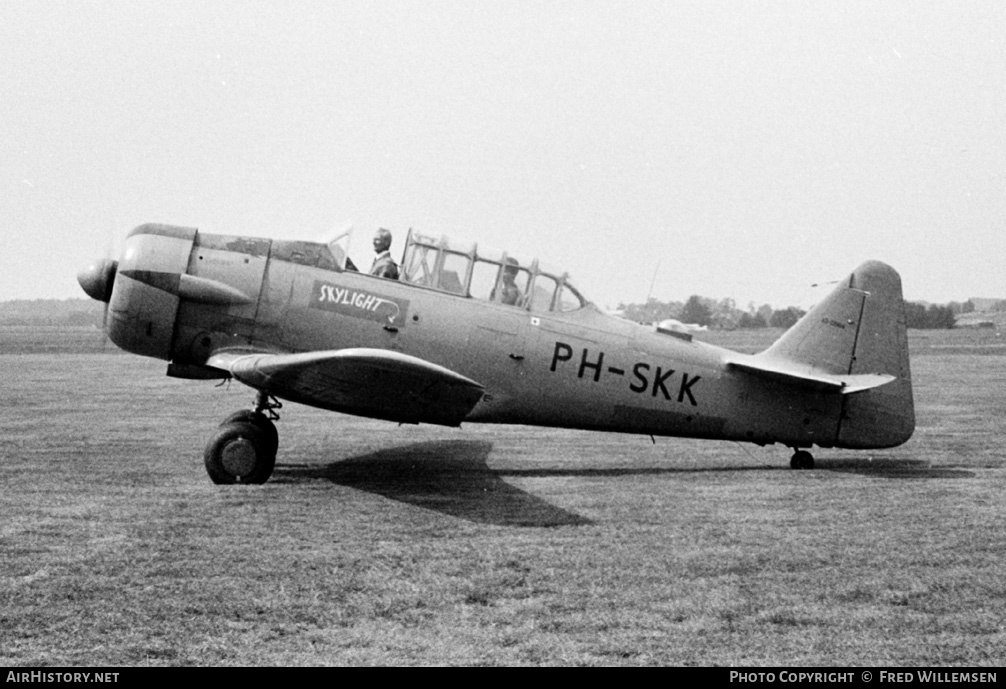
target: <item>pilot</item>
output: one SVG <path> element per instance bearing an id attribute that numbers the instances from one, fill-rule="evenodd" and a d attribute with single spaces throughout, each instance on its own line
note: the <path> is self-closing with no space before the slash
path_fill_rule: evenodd
<path id="1" fill-rule="evenodd" d="M 390 231 L 381 227 L 375 234 L 373 240 L 373 245 L 376 255 L 369 274 L 390 279 L 397 280 L 399 276 L 398 268 L 390 254 L 390 248 L 392 241 L 392 235 Z"/>
<path id="2" fill-rule="evenodd" d="M 508 305 L 522 305 L 523 294 L 515 281 L 518 272 L 519 264 L 514 258 L 507 257 L 503 272 L 501 290 L 499 302 Z M 494 289 L 491 296 L 492 301 L 496 299 L 496 290 Z"/>

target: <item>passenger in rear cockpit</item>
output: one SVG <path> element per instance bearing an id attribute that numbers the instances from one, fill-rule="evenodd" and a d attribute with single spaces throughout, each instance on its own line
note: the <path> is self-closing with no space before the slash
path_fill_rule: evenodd
<path id="1" fill-rule="evenodd" d="M 508 257 L 504 266 L 502 280 L 499 302 L 508 305 L 522 306 L 523 302 L 523 294 L 515 281 L 518 272 L 519 264 L 515 259 Z M 497 301 L 496 296 L 496 291 L 495 287 L 490 297 L 492 301 Z"/>

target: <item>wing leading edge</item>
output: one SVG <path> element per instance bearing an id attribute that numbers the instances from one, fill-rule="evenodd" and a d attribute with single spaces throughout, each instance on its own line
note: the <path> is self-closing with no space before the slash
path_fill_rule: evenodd
<path id="1" fill-rule="evenodd" d="M 243 351 L 225 351 L 212 355 L 206 364 L 227 371 L 241 382 L 284 399 L 334 411 L 406 423 L 427 423 L 457 427 L 485 393 L 482 385 L 448 369 L 418 358 L 389 350 L 356 348 L 291 354 L 250 353 Z"/>

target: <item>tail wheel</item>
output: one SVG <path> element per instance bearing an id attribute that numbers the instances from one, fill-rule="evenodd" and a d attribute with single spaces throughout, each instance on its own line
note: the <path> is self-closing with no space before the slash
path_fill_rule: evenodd
<path id="1" fill-rule="evenodd" d="M 269 479 L 275 464 L 275 449 L 265 434 L 254 423 L 238 421 L 226 424 L 217 429 L 206 446 L 204 457 L 206 469 L 212 481 L 217 484 L 229 484 L 240 483 L 261 484 Z"/>
<path id="2" fill-rule="evenodd" d="M 793 455 L 791 459 L 790 465 L 792 469 L 801 470 L 809 470 L 814 468 L 814 458 L 810 452 L 803 450 L 798 450 Z"/>

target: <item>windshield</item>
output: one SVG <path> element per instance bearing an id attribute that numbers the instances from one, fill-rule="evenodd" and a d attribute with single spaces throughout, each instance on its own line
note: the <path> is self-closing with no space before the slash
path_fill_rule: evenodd
<path id="1" fill-rule="evenodd" d="M 331 237 L 326 239 L 324 242 L 328 247 L 337 266 L 341 269 L 357 270 L 349 256 L 349 248 L 354 229 L 351 225 L 340 230 L 336 230 Z"/>

